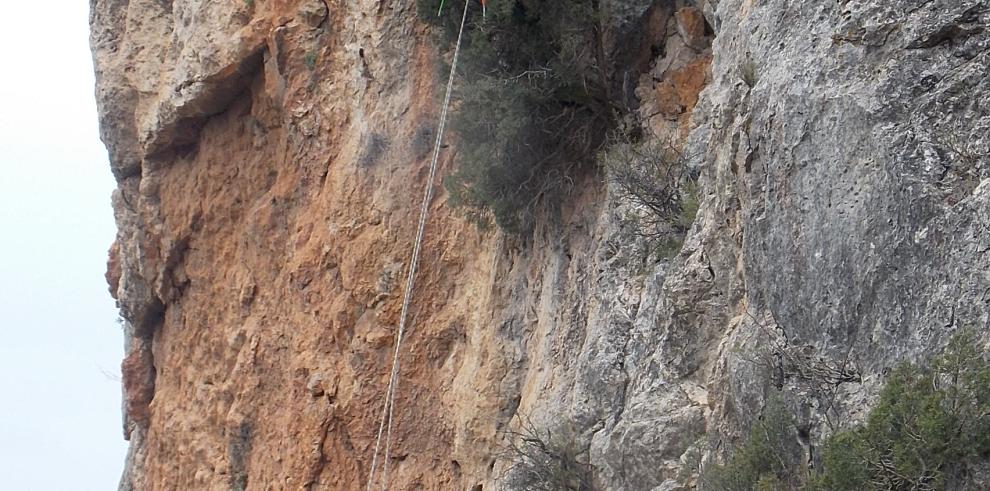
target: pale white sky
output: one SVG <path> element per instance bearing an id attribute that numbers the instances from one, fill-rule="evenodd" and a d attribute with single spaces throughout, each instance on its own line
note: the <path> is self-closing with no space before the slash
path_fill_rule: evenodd
<path id="1" fill-rule="evenodd" d="M 115 490 L 126 453 L 120 422 L 119 362 L 122 356 L 122 336 L 115 308 L 103 278 L 107 250 L 115 234 L 109 197 L 114 185 L 103 146 L 99 141 L 94 97 L 92 64 L 88 44 L 88 2 L 81 0 L 47 2 L 4 2 L 0 25 L 0 181 L 0 490 Z"/>

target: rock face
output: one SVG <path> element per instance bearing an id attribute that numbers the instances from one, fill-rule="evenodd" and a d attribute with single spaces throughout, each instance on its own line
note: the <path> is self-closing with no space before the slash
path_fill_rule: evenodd
<path id="1" fill-rule="evenodd" d="M 518 238 L 478 229 L 437 196 L 431 212 L 402 366 L 389 485 L 391 489 L 500 489 L 511 483 L 506 443 L 525 425 L 554 429 L 565 421 L 588 454 L 599 486 L 606 489 L 675 489 L 694 485 L 690 455 L 719 458 L 747 431 L 770 392 L 780 390 L 799 418 L 801 444 L 811 459 L 823 436 L 863 417 L 890 366 L 929 358 L 961 327 L 990 327 L 990 4 L 985 0 L 853 0 L 797 3 L 778 0 L 624 2 L 615 26 L 639 41 L 621 53 L 643 73 L 633 90 L 644 118 L 657 134 L 680 145 L 700 174 L 701 209 L 677 256 L 658 260 L 620 219 L 626 204 L 598 176 L 581 177 L 564 203 L 543 215 L 531 237 Z M 119 230 L 107 277 L 126 322 L 124 435 L 132 442 L 121 489 L 362 489 L 367 477 L 387 381 L 405 274 L 437 116 L 437 50 L 410 2 L 291 0 L 91 0 L 92 37 L 102 129 L 119 185 L 113 200 Z M 841 375 L 825 394 L 802 367 Z M 455 151 L 444 150 L 441 173 L 455 165 Z"/>

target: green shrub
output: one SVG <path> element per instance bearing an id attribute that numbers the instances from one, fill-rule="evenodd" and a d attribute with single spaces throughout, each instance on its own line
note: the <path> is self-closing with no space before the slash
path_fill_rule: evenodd
<path id="1" fill-rule="evenodd" d="M 784 404 L 780 396 L 774 396 L 769 399 L 759 420 L 752 427 L 744 443 L 732 453 L 731 457 L 724 465 L 710 464 L 703 469 L 700 478 L 702 489 L 725 491 L 780 490 L 793 489 L 799 475 L 798 470 L 802 467 L 799 449 L 794 436 L 794 418 Z"/>
<path id="2" fill-rule="evenodd" d="M 683 156 L 676 148 L 654 137 L 635 143 L 628 140 L 612 143 L 601 156 L 601 162 L 617 196 L 634 205 L 634 210 L 622 218 L 641 236 L 651 241 L 653 248 L 661 258 L 671 257 L 680 251 L 685 236 L 695 220 L 699 207 L 698 185 L 685 164 Z"/>
<path id="3" fill-rule="evenodd" d="M 522 431 L 509 434 L 511 440 L 504 456 L 511 462 L 506 481 L 509 488 L 529 491 L 594 491 L 593 468 L 588 462 L 587 448 L 580 443 L 577 432 L 571 423 L 565 422 L 553 430 L 547 429 L 541 430 L 528 421 Z"/>
<path id="4" fill-rule="evenodd" d="M 854 432 L 843 432 L 836 434 L 826 441 L 822 451 L 822 462 L 825 472 L 819 473 L 811 479 L 807 487 L 810 491 L 845 490 L 863 490 L 872 489 L 869 485 L 869 470 L 864 464 L 869 450 L 862 437 Z"/>
<path id="5" fill-rule="evenodd" d="M 595 0 L 508 0 L 490 3 L 486 19 L 482 19 L 480 9 L 473 10 L 462 47 L 451 126 L 458 136 L 458 168 L 445 182 L 453 203 L 482 219 L 490 218 L 509 232 L 525 232 L 531 224 L 537 204 L 553 200 L 564 189 L 576 170 L 592 160 L 613 120 L 601 37 L 599 3 Z M 422 20 L 440 27 L 441 35 L 448 42 L 456 38 L 464 0 L 447 0 L 440 17 L 436 15 L 440 0 L 418 0 L 417 8 Z"/>
<path id="6" fill-rule="evenodd" d="M 976 337 L 972 331 L 964 331 L 952 339 L 945 352 L 928 367 L 904 364 L 892 372 L 864 426 L 834 435 L 826 442 L 822 456 L 824 471 L 813 480 L 813 487 L 820 489 L 843 490 L 880 489 L 886 490 L 929 489 L 943 489 L 950 483 L 958 483 L 964 480 L 971 465 L 990 451 L 990 366 L 976 347 Z"/>
<path id="7" fill-rule="evenodd" d="M 977 337 L 972 330 L 963 330 L 952 338 L 945 351 L 928 366 L 904 364 L 892 371 L 881 391 L 877 405 L 872 409 L 864 425 L 834 434 L 825 441 L 821 453 L 821 469 L 805 479 L 804 466 L 798 458 L 800 454 L 791 435 L 794 420 L 777 399 L 771 398 L 760 421 L 755 425 L 746 440 L 725 465 L 707 465 L 700 476 L 703 489 L 738 491 L 798 489 L 804 479 L 808 482 L 801 488 L 810 491 L 914 490 L 958 489 L 964 487 L 971 467 L 990 456 L 990 366 L 977 346 Z"/>

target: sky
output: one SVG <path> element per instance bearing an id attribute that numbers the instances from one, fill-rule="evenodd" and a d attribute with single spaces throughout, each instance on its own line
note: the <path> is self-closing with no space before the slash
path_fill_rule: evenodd
<path id="1" fill-rule="evenodd" d="M 119 366 L 123 353 L 122 331 L 103 276 L 107 251 L 116 233 L 109 199 L 114 185 L 105 149 L 99 140 L 92 63 L 88 42 L 88 4 L 85 0 L 47 2 L 6 2 L 0 22 L 0 46 L 4 47 L 0 76 L 0 490 L 115 490 L 127 451 L 121 428 Z"/>

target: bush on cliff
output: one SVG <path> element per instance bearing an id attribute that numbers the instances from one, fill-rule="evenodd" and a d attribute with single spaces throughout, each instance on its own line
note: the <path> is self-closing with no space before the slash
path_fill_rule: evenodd
<path id="1" fill-rule="evenodd" d="M 952 339 L 945 352 L 928 366 L 902 365 L 892 372 L 881 393 L 879 401 L 863 426 L 833 435 L 825 444 L 822 457 L 824 470 L 812 480 L 812 489 L 831 490 L 875 490 L 942 489 L 959 486 L 964 482 L 973 464 L 990 456 L 990 366 L 977 347 L 977 339 L 973 331 L 964 331 Z"/>
<path id="2" fill-rule="evenodd" d="M 695 177 L 686 164 L 684 156 L 673 145 L 663 143 L 660 138 L 650 137 L 633 141 L 627 138 L 611 143 L 601 155 L 601 163 L 617 197 L 632 205 L 632 209 L 622 218 L 639 235 L 647 239 L 660 257 L 669 257 L 680 251 L 684 238 L 694 221 L 699 208 L 698 184 Z"/>
<path id="3" fill-rule="evenodd" d="M 740 447 L 734 450 L 730 459 L 724 465 L 710 464 L 703 468 L 700 479 L 702 489 L 726 491 L 777 490 L 793 489 L 800 478 L 798 472 L 801 467 L 799 448 L 795 448 L 796 440 L 791 436 L 794 432 L 794 417 L 789 413 L 780 396 L 770 398 L 763 410 L 759 421 L 754 423 L 746 439 Z"/>
<path id="4" fill-rule="evenodd" d="M 748 491 L 753 490 L 802 489 L 815 491 L 914 490 L 963 489 L 974 465 L 990 457 L 990 365 L 977 345 L 977 337 L 973 331 L 965 330 L 954 336 L 944 352 L 927 365 L 904 364 L 892 371 L 880 393 L 878 402 L 862 425 L 829 436 L 822 447 L 820 468 L 808 475 L 800 458 L 801 452 L 795 446 L 793 415 L 781 411 L 783 406 L 771 401 L 745 441 L 725 465 L 707 465 L 699 478 L 703 489 Z"/>
<path id="5" fill-rule="evenodd" d="M 608 94 L 608 83 L 601 40 L 600 11 L 598 0 L 510 0 L 490 3 L 485 19 L 477 8 L 470 17 L 458 69 L 456 102 L 451 123 L 458 136 L 458 168 L 445 182 L 454 204 L 464 207 L 470 214 L 486 222 L 489 217 L 508 232 L 524 232 L 531 226 L 536 205 L 553 200 L 567 186 L 574 171 L 592 160 L 614 118 Z M 417 6 L 421 19 L 439 27 L 447 42 L 455 40 L 464 0 L 447 0 L 440 16 L 436 14 L 441 0 L 418 0 Z"/>
<path id="6" fill-rule="evenodd" d="M 508 445 L 504 453 L 504 458 L 510 462 L 504 481 L 509 488 L 530 491 L 594 491 L 594 468 L 590 465 L 587 447 L 581 444 L 576 430 L 571 422 L 565 421 L 552 430 L 538 428 L 528 419 L 520 432 L 510 432 Z"/>

